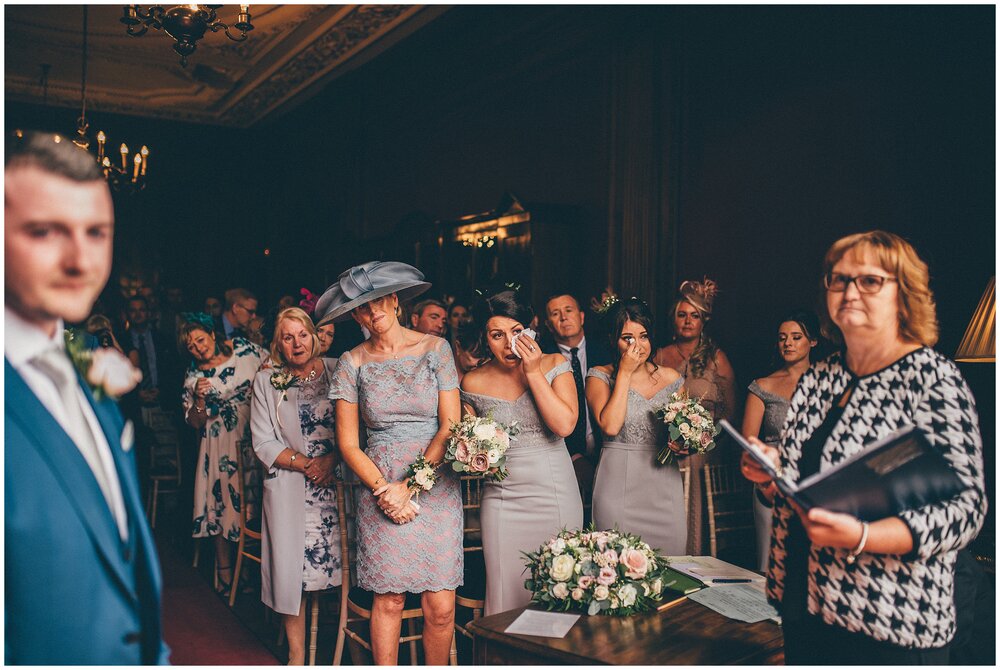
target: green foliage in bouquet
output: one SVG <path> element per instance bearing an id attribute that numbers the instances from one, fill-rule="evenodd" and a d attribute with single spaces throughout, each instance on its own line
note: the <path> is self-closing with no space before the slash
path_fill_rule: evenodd
<path id="1" fill-rule="evenodd" d="M 532 602 L 554 611 L 580 611 L 592 615 L 626 616 L 651 610 L 655 607 L 663 590 L 667 560 L 639 537 L 619 530 L 597 531 L 592 524 L 584 530 L 563 531 L 533 552 L 524 552 L 525 562 L 530 570 L 530 577 L 525 582 L 525 587 L 532 592 Z"/>

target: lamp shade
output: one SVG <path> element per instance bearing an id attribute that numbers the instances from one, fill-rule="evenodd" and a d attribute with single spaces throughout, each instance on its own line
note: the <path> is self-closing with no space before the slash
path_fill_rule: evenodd
<path id="1" fill-rule="evenodd" d="M 955 355 L 955 360 L 961 362 L 995 362 L 995 277 L 992 276 L 967 328 Z"/>

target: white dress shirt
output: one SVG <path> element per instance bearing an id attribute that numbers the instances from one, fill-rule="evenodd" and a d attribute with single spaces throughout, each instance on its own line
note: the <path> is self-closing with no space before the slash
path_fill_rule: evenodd
<path id="1" fill-rule="evenodd" d="M 581 370 L 585 389 L 586 383 L 586 376 L 588 371 L 585 336 L 583 336 L 577 346 L 578 349 L 577 356 L 580 362 Z M 591 453 L 595 447 L 595 443 L 588 411 L 585 416 L 586 426 L 586 444 L 587 452 Z M 569 362 L 572 360 L 572 354 L 570 346 L 557 343 L 559 350 Z"/>
<path id="2" fill-rule="evenodd" d="M 58 321 L 54 335 L 50 337 L 43 331 L 25 320 L 5 305 L 5 356 L 43 405 L 64 429 L 69 434 L 73 434 L 73 430 L 69 425 L 68 413 L 64 408 L 59 392 L 50 378 L 30 363 L 31 359 L 50 348 L 56 348 L 65 351 L 64 326 L 62 319 Z M 83 414 L 91 430 L 100 460 L 100 466 L 109 485 L 110 498 L 108 502 L 123 540 L 128 538 L 127 516 L 120 484 L 109 444 L 95 413 L 82 389 L 78 385 L 76 390 Z"/>

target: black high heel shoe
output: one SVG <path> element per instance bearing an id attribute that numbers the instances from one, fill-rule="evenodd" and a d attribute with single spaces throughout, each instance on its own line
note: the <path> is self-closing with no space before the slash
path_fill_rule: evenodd
<path id="1" fill-rule="evenodd" d="M 217 568 L 216 577 L 217 584 L 215 587 L 216 592 L 224 598 L 228 598 L 231 591 L 231 586 L 233 569 L 232 566 Z M 222 573 L 228 573 L 230 577 L 228 581 L 222 578 Z"/>

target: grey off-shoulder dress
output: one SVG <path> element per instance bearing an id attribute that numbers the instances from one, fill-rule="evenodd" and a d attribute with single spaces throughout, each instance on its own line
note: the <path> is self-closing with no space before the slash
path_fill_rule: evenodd
<path id="1" fill-rule="evenodd" d="M 595 478 L 593 498 L 593 520 L 598 529 L 617 528 L 639 536 L 652 547 L 658 549 L 665 555 L 684 555 L 686 546 L 687 524 L 684 503 L 683 481 L 675 460 L 665 465 L 656 462 L 657 453 L 667 444 L 666 426 L 655 416 L 655 408 L 668 402 L 671 394 L 683 386 L 684 378 L 680 377 L 648 399 L 634 389 L 629 389 L 625 422 L 617 435 L 605 437 Z M 590 369 L 587 376 L 597 378 L 613 388 L 614 380 L 600 369 Z"/>
<path id="2" fill-rule="evenodd" d="M 489 615 L 527 605 L 532 595 L 523 585 L 527 576 L 522 552 L 534 551 L 563 529 L 579 529 L 583 522 L 582 502 L 571 459 L 563 439 L 549 431 L 538 411 L 530 391 L 526 390 L 520 397 L 513 401 L 462 391 L 462 401 L 472 407 L 478 416 L 492 415 L 494 421 L 507 425 L 517 420 L 519 431 L 507 452 L 508 477 L 501 482 L 485 482 L 481 507 L 481 520 L 486 577 L 485 614 Z M 545 375 L 549 383 L 560 374 L 571 373 L 569 361 L 558 365 Z"/>
<path id="3" fill-rule="evenodd" d="M 790 400 L 761 388 L 755 379 L 748 387 L 749 392 L 756 396 L 764 403 L 765 409 L 759 435 L 761 441 L 770 446 L 777 447 L 780 440 L 780 432 L 787 417 L 790 404 Z M 772 507 L 762 503 L 755 490 L 753 503 L 757 544 L 757 552 L 760 569 L 766 572 L 770 545 L 770 539 L 772 524 Z"/>

